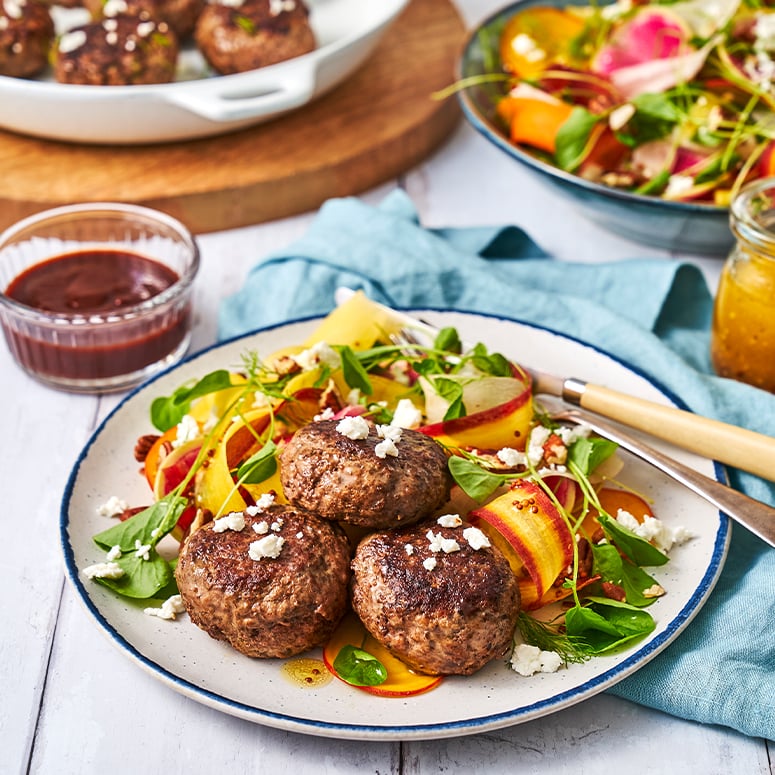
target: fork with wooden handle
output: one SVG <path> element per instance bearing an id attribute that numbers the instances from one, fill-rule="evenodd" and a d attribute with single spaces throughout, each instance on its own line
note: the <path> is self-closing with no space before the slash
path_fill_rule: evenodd
<path id="1" fill-rule="evenodd" d="M 532 376 L 534 393 L 558 396 L 570 403 L 666 441 L 678 447 L 756 475 L 775 482 L 775 438 L 679 409 L 636 397 L 574 378 L 562 377 L 535 370 L 520 363 Z M 433 339 L 438 332 L 436 328 L 417 318 L 368 299 L 364 296 L 364 300 L 378 317 L 382 325 L 391 326 L 396 334 L 402 330 L 409 336 L 420 333 Z M 349 289 L 339 288 L 336 295 L 337 304 L 342 304 L 356 293 Z"/>
<path id="2" fill-rule="evenodd" d="M 607 421 L 582 409 L 557 407 L 550 404 L 548 408 L 554 420 L 588 426 L 599 435 L 617 443 L 621 447 L 663 472 L 715 506 L 726 515 L 747 528 L 771 546 L 775 548 L 775 508 L 751 498 L 684 465 L 644 443 L 629 436 Z"/>

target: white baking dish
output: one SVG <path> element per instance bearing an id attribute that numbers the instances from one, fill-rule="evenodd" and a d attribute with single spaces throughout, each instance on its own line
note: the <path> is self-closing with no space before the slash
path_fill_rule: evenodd
<path id="1" fill-rule="evenodd" d="M 183 140 L 216 135 L 259 123 L 299 107 L 329 90 L 353 73 L 370 55 L 389 26 L 410 0 L 309 0 L 310 20 L 319 46 L 314 52 L 265 68 L 228 76 L 207 76 L 204 61 L 196 50 L 182 52 L 177 81 L 166 84 L 119 86 L 96 86 L 57 84 L 49 75 L 36 80 L 0 76 L 0 127 L 36 137 L 84 143 L 113 144 L 142 144 Z M 58 26 L 67 22 L 66 11 L 57 20 Z"/>

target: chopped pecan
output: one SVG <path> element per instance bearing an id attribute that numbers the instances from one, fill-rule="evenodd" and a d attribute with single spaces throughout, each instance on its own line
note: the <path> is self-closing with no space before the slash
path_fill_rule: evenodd
<path id="1" fill-rule="evenodd" d="M 567 448 L 560 437 L 556 434 L 551 434 L 543 445 L 544 459 L 547 465 L 564 465 L 567 460 Z"/>
<path id="2" fill-rule="evenodd" d="M 626 598 L 626 594 L 624 588 L 619 585 L 609 582 L 604 581 L 602 584 L 602 589 L 605 596 L 609 598 L 620 602 L 624 602 Z"/>
<path id="3" fill-rule="evenodd" d="M 282 377 L 300 372 L 301 368 L 297 362 L 288 356 L 281 356 L 274 361 L 273 368 L 277 375 Z"/>
<path id="4" fill-rule="evenodd" d="M 161 437 L 156 434 L 147 434 L 138 438 L 134 448 L 134 456 L 137 461 L 141 463 L 144 462 L 152 446 Z"/>

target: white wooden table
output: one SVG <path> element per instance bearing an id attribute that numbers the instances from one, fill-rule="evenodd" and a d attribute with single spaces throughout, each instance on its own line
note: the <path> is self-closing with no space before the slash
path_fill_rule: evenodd
<path id="1" fill-rule="evenodd" d="M 555 715 L 489 734 L 429 742 L 352 742 L 287 733 L 234 718 L 181 696 L 147 675 L 104 639 L 64 580 L 58 530 L 60 501 L 71 466 L 93 430 L 121 398 L 76 396 L 52 391 L 26 377 L 0 345 L 0 481 L 2 485 L 2 530 L 0 657 L 0 773 L 86 773 L 191 772 L 388 773 L 587 773 L 633 771 L 640 773 L 774 773 L 775 745 L 727 729 L 691 723 L 603 694 Z M 591 262 L 657 254 L 651 250 L 612 236 L 577 216 L 572 208 L 542 188 L 465 125 L 430 159 L 401 178 L 363 195 L 365 201 L 376 204 L 397 185 L 412 195 L 427 226 L 517 223 L 558 258 Z M 219 301 L 239 287 L 254 260 L 305 233 L 314 212 L 277 222 L 199 237 L 204 263 L 197 283 L 194 349 L 214 342 Z M 497 0 L 458 0 L 462 15 L 470 25 L 497 7 Z M 696 259 L 713 287 L 718 277 L 720 259 Z M 664 254 L 665 260 L 686 258 Z"/>

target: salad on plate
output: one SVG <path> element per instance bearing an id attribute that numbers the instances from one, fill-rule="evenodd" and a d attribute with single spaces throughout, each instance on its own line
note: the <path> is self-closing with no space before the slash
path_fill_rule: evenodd
<path id="1" fill-rule="evenodd" d="M 516 4 L 513 15 L 502 16 L 480 30 L 478 40 L 486 58 L 486 71 L 455 84 L 452 90 L 490 84 L 494 91 L 496 119 L 513 145 L 564 171 L 616 189 L 668 200 L 726 206 L 745 182 L 775 174 L 775 87 L 775 9 L 768 0 L 667 0 L 659 1 L 619 0 L 612 4 Z"/>
<path id="2" fill-rule="evenodd" d="M 436 687 L 445 675 L 469 674 L 498 658 L 522 676 L 562 669 L 628 648 L 649 635 L 657 626 L 650 610 L 665 593 L 658 576 L 671 548 L 692 537 L 663 514 L 655 517 L 645 497 L 627 487 L 616 445 L 591 433 L 588 428 L 555 423 L 533 395 L 529 376 L 519 365 L 480 344 L 464 346 L 455 328 L 441 329 L 433 342 L 400 337 L 396 326 L 359 293 L 328 316 L 304 343 L 267 355 L 246 351 L 240 364 L 210 372 L 151 402 L 152 433 L 139 432 L 135 453 L 148 484 L 149 505 L 123 503 L 118 495 L 102 508 L 113 523 L 92 537 L 101 559 L 81 569 L 82 576 L 140 604 L 138 612 L 173 620 L 186 611 L 195 624 L 249 656 L 280 656 L 246 643 L 296 629 L 291 647 L 281 653 L 313 681 L 324 672 L 378 696 L 410 696 Z M 454 642 L 470 637 L 470 653 L 479 649 L 478 634 L 497 617 L 500 642 L 473 667 L 468 653 L 437 670 L 416 659 L 417 627 L 431 600 L 442 600 L 441 633 Z M 349 545 L 354 572 L 331 573 L 317 563 L 320 550 Z M 362 483 L 377 481 L 384 471 L 396 488 L 420 485 L 411 502 Z M 371 597 L 368 610 L 358 606 L 365 588 L 390 588 L 396 578 L 414 594 Z M 339 595 L 344 603 L 304 640 L 306 622 Z M 424 498 L 428 473 L 440 461 L 443 498 Z M 289 471 L 311 456 L 314 470 L 300 488 Z M 369 565 L 360 555 L 373 556 L 375 541 L 391 550 L 390 561 Z M 332 468 L 337 487 L 321 494 L 320 466 Z M 412 482 L 405 479 L 416 449 L 424 451 Z M 305 613 L 310 593 L 323 595 L 313 613 Z M 388 629 L 377 624 L 383 605 L 393 618 Z M 318 498 L 319 514 L 309 514 L 306 497 Z M 385 525 L 386 503 L 400 503 Z M 364 517 L 373 504 L 378 524 Z M 201 599 L 217 600 L 202 614 Z M 261 621 L 260 611 L 271 611 L 272 622 Z M 305 435 L 314 440 L 302 448 L 298 440 Z M 316 540 L 304 550 L 307 532 Z M 320 646 L 323 660 L 310 659 Z"/>

